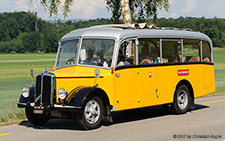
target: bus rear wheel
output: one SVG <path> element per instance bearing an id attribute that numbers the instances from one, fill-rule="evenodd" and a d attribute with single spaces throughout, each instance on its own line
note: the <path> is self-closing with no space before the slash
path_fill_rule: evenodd
<path id="1" fill-rule="evenodd" d="M 187 86 L 186 85 L 182 85 L 180 86 L 179 86 L 175 93 L 174 98 L 174 102 L 171 108 L 172 108 L 173 112 L 176 114 L 185 114 L 188 110 L 188 109 L 190 106 L 190 100 L 191 100 L 190 96 L 190 92 Z"/>

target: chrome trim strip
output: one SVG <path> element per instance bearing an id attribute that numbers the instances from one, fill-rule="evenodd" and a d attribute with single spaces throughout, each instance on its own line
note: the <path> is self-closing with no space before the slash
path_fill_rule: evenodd
<path id="1" fill-rule="evenodd" d="M 28 104 L 24 103 L 17 103 L 20 105 L 26 106 Z"/>
<path id="2" fill-rule="evenodd" d="M 76 108 L 80 108 L 82 107 L 70 106 L 66 106 L 55 104 L 54 103 L 54 108 L 65 108 L 72 109 Z"/>
<path id="3" fill-rule="evenodd" d="M 42 101 L 43 103 L 42 99 L 43 91 L 43 75 L 41 75 L 41 92 L 40 97 L 41 95 L 40 102 L 41 107 L 43 105 Z"/>
<path id="4" fill-rule="evenodd" d="M 202 49 L 202 39 L 200 42 L 200 62 L 202 62 L 203 58 L 203 57 L 202 54 L 203 56 Z"/>
<path id="5" fill-rule="evenodd" d="M 160 63 L 162 64 L 163 63 L 162 58 L 162 47 L 163 39 L 160 38 Z"/>
<path id="6" fill-rule="evenodd" d="M 52 106 L 55 108 L 65 109 L 63 108 L 74 109 L 79 109 L 82 107 L 72 106 L 66 106 L 55 104 Z M 34 107 L 35 103 L 30 103 L 30 107 Z M 26 106 L 26 103 L 17 103 L 24 106 Z M 49 106 L 44 106 L 49 108 L 51 107 Z"/>
<path id="7" fill-rule="evenodd" d="M 182 58 L 181 59 L 183 63 L 184 61 L 183 48 L 183 39 L 181 39 L 181 56 Z"/>

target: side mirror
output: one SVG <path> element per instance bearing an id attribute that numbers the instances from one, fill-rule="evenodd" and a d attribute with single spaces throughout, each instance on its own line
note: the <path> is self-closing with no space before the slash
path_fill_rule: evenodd
<path id="1" fill-rule="evenodd" d="M 94 87 L 97 87 L 98 86 L 97 82 L 97 78 L 100 78 L 100 70 L 99 69 L 95 69 L 95 82 Z"/>
<path id="2" fill-rule="evenodd" d="M 100 78 L 100 70 L 99 69 L 95 69 L 95 78 Z"/>

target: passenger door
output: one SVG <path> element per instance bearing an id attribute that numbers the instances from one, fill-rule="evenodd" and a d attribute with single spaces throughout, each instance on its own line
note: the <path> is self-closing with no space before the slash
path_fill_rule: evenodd
<path id="1" fill-rule="evenodd" d="M 115 80 L 115 96 L 116 104 L 115 106 L 116 110 L 123 110 L 127 109 L 136 108 L 138 104 L 138 90 L 137 83 L 138 77 L 136 65 L 135 46 L 136 48 L 135 40 L 136 39 L 132 40 L 128 40 L 122 43 L 118 52 L 118 57 L 116 65 L 114 74 Z"/>
<path id="2" fill-rule="evenodd" d="M 162 80 L 161 67 L 159 64 L 161 64 L 160 59 L 160 39 L 152 39 L 146 38 L 148 39 L 139 39 L 138 52 L 139 67 L 138 68 L 138 81 L 139 101 L 139 107 L 143 107 L 155 105 L 160 104 L 162 101 L 162 97 L 161 84 Z"/>

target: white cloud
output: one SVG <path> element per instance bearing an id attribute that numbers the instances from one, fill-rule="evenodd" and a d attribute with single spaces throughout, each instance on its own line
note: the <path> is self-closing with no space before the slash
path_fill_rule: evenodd
<path id="1" fill-rule="evenodd" d="M 107 9 L 106 8 L 106 6 L 104 0 L 75 0 L 75 1 L 72 7 L 71 8 L 71 16 L 77 18 L 89 19 L 90 18 L 95 18 L 98 11 L 99 10 L 103 8 Z M 104 11 L 107 12 L 107 10 Z"/>
<path id="2" fill-rule="evenodd" d="M 187 0 L 186 3 L 187 4 L 183 4 L 187 7 L 183 10 L 182 9 L 182 13 L 188 13 L 192 11 L 192 10 L 196 8 L 196 4 L 197 5 L 199 1 L 197 0 Z"/>
<path id="3" fill-rule="evenodd" d="M 169 9 L 170 12 L 160 11 L 159 9 L 158 13 L 158 17 L 164 17 L 171 18 L 169 17 L 177 18 L 181 16 L 190 16 L 199 17 L 203 16 L 207 18 L 219 17 L 220 18 L 225 18 L 224 10 L 225 0 L 169 0 L 170 4 L 172 5 Z M 106 8 L 105 0 L 74 0 L 74 2 L 72 6 L 71 7 L 71 15 L 66 19 L 92 19 L 104 17 L 105 18 L 110 18 L 111 15 L 109 13 Z M 1 0 L 0 5 L 0 12 L 26 11 L 28 11 L 28 10 L 37 12 L 38 16 L 43 19 L 49 19 L 49 16 L 48 12 L 44 10 L 43 6 L 40 5 L 40 0 L 35 0 L 30 4 L 30 0 Z M 59 15 L 58 16 L 54 16 L 50 19 L 54 19 L 54 17 L 63 19 L 62 11 L 59 11 Z M 63 2 L 66 0 L 59 0 Z"/>
<path id="4" fill-rule="evenodd" d="M 178 15 L 178 14 L 174 12 L 170 14 L 172 18 L 176 18 Z"/>
<path id="5" fill-rule="evenodd" d="M 105 1 L 103 0 L 74 0 L 74 2 L 72 6 L 71 7 L 71 11 L 69 17 L 66 18 L 69 19 L 87 19 L 92 18 L 90 19 L 105 17 L 109 17 L 108 14 L 106 7 Z M 40 4 L 40 0 L 33 0 L 32 4 L 31 2 L 30 4 L 30 0 L 5 0 L 0 2 L 0 12 L 4 12 L 23 11 L 28 11 L 28 10 L 37 12 L 38 16 L 43 19 L 56 19 L 60 18 L 62 19 L 64 18 L 62 12 L 61 7 L 59 10 L 58 15 L 52 15 L 54 16 L 50 18 L 49 15 L 48 11 L 44 10 L 44 7 Z M 64 3 L 65 0 L 59 0 L 63 3 Z"/>
<path id="6" fill-rule="evenodd" d="M 29 9 L 28 5 L 28 1 L 26 0 L 18 0 L 17 2 L 16 0 L 16 5 L 14 5 L 13 9 L 17 11 L 27 11 Z"/>

